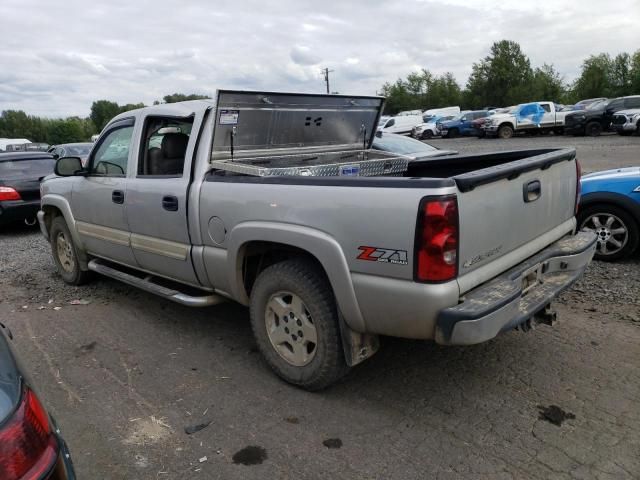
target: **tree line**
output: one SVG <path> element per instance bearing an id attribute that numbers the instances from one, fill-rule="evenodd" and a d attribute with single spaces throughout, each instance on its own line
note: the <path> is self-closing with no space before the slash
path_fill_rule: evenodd
<path id="1" fill-rule="evenodd" d="M 544 100 L 567 104 L 572 104 L 582 99 L 600 97 L 610 98 L 640 93 L 640 49 L 633 54 L 621 53 L 613 57 L 605 53 L 590 56 L 582 63 L 580 76 L 573 82 L 568 84 L 552 65 L 546 64 L 534 68 L 516 41 L 502 40 L 493 44 L 488 55 L 472 65 L 472 70 L 464 88 L 459 85 L 452 74 L 434 75 L 427 68 L 410 74 L 404 79 L 382 85 L 381 94 L 387 98 L 385 113 L 394 114 L 403 110 L 425 109 L 459 105 L 464 108 L 476 109 L 514 105 L 531 101 Z"/>
<path id="2" fill-rule="evenodd" d="M 29 115 L 19 110 L 4 110 L 0 116 L 0 138 L 26 138 L 34 142 L 43 142 L 53 145 L 58 144 L 89 141 L 92 135 L 100 132 L 113 117 L 123 112 L 144 107 L 144 103 L 120 105 L 115 102 L 107 100 L 97 100 L 92 103 L 89 117 L 81 118 L 76 116 L 72 117 L 52 119 Z M 188 100 L 210 98 L 204 95 L 175 93 L 163 97 L 163 102 L 155 101 L 154 104 L 171 103 Z"/>

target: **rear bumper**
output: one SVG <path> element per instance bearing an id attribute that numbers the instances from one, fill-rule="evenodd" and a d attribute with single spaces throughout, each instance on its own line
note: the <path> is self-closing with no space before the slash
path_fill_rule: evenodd
<path id="1" fill-rule="evenodd" d="M 467 293 L 456 306 L 442 310 L 439 314 L 436 323 L 436 342 L 449 345 L 467 345 L 479 343 L 489 340 L 502 332 L 516 327 L 543 310 L 555 298 L 580 278 L 593 256 L 596 245 L 596 236 L 589 232 L 580 232 L 574 236 L 565 237 L 489 282 Z M 529 282 L 525 292 L 525 281 Z"/>
<path id="2" fill-rule="evenodd" d="M 0 202 L 0 225 L 4 225 L 12 223 L 21 222 L 26 219 L 35 220 L 36 215 L 40 207 L 40 200 L 39 199 L 26 201 L 21 200 Z"/>

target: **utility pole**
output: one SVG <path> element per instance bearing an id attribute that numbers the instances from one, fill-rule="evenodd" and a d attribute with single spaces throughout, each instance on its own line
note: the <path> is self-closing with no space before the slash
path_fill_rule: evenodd
<path id="1" fill-rule="evenodd" d="M 329 74 L 329 73 L 334 72 L 334 70 L 330 70 L 327 68 L 325 68 L 321 71 L 324 76 L 324 78 L 326 85 L 326 93 L 329 94 L 330 94 Z"/>

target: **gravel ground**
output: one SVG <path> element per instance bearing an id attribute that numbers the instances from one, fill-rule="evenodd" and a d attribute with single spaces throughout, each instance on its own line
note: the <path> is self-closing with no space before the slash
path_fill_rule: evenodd
<path id="1" fill-rule="evenodd" d="M 583 279 L 557 302 L 560 321 L 553 328 L 542 326 L 530 333 L 510 332 L 484 344 L 465 348 L 442 347 L 424 342 L 384 339 L 382 350 L 331 390 L 311 395 L 278 381 L 257 355 L 245 309 L 232 303 L 198 311 L 172 304 L 103 277 L 84 287 L 66 287 L 55 271 L 47 243 L 31 228 L 0 232 L 0 319 L 12 329 L 18 351 L 70 445 L 80 478 L 123 479 L 202 478 L 391 479 L 436 478 L 539 479 L 638 478 L 640 470 L 640 267 L 638 257 L 617 264 L 592 263 Z M 469 144 L 506 146 L 501 140 L 433 140 L 436 145 L 463 151 Z M 628 141 L 604 136 L 577 146 L 584 161 L 599 161 L 601 151 L 588 158 L 588 142 Z M 605 168 L 621 166 L 627 162 L 626 147 Z M 538 139 L 515 139 L 516 148 Z M 199 431 L 187 435 L 185 427 L 205 426 Z M 73 300 L 88 300 L 87 305 L 70 305 Z"/>

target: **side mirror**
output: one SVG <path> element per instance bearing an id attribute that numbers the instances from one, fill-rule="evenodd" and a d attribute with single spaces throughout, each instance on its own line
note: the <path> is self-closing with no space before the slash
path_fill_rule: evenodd
<path id="1" fill-rule="evenodd" d="M 54 173 L 59 176 L 72 176 L 83 170 L 81 159 L 78 157 L 62 157 L 57 160 L 54 169 Z"/>

